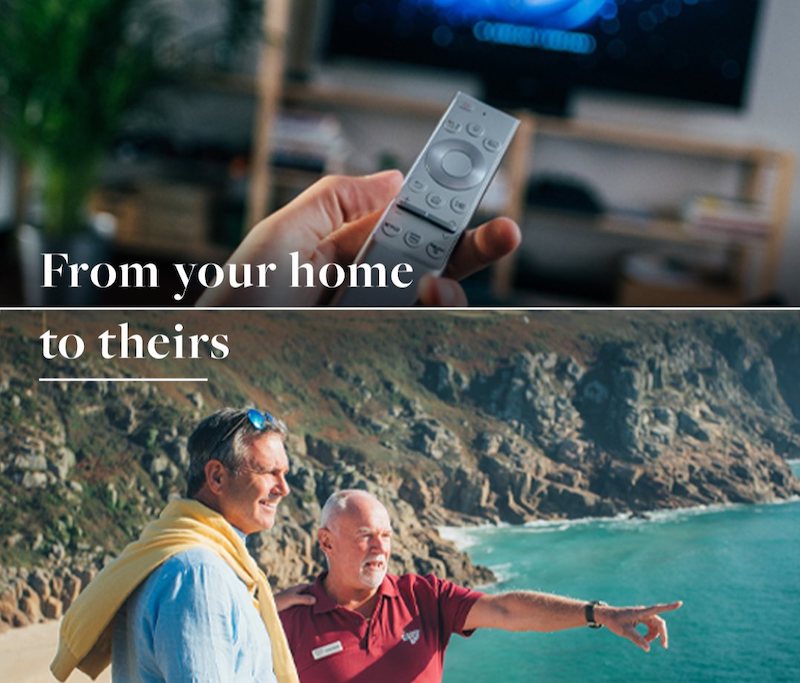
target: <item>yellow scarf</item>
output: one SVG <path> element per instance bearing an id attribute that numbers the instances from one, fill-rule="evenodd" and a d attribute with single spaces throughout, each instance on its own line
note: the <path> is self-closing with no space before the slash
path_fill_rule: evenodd
<path id="1" fill-rule="evenodd" d="M 181 499 L 170 502 L 159 517 L 145 527 L 139 540 L 128 545 L 117 559 L 102 570 L 69 608 L 61 624 L 58 649 L 50 670 L 59 681 L 64 681 L 76 667 L 94 679 L 110 664 L 113 619 L 130 595 L 150 573 L 175 554 L 199 545 L 213 550 L 228 563 L 247 587 L 254 599 L 269 634 L 274 671 L 279 683 L 298 683 L 297 674 L 266 576 L 249 554 L 243 541 L 222 515 L 194 500 Z"/>

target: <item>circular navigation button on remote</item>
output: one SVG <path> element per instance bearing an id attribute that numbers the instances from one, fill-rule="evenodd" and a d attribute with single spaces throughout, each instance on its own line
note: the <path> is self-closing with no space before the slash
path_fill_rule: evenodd
<path id="1" fill-rule="evenodd" d="M 441 165 L 443 170 L 449 175 L 456 178 L 465 178 L 472 170 L 472 162 L 469 156 L 463 152 L 458 150 L 451 150 L 444 155 Z"/>
<path id="2" fill-rule="evenodd" d="M 436 143 L 429 148 L 425 158 L 426 167 L 431 177 L 439 184 L 449 189 L 456 190 L 465 190 L 479 185 L 486 175 L 489 167 L 486 159 L 480 149 L 473 144 L 465 140 L 456 138 L 449 138 Z"/>

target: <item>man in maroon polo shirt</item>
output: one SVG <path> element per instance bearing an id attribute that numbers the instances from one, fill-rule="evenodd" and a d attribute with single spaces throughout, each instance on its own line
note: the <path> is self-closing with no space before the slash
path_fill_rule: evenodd
<path id="1" fill-rule="evenodd" d="M 327 560 L 328 568 L 307 591 L 317 599 L 314 605 L 296 605 L 279 613 L 296 663 L 301 683 L 374 683 L 441 682 L 445 650 L 453 633 L 468 637 L 478 627 L 521 631 L 553 631 L 582 626 L 605 627 L 648 651 L 651 642 L 660 637 L 667 648 L 667 627 L 659 613 L 679 608 L 680 602 L 643 607 L 615 607 L 530 591 L 517 591 L 491 595 L 473 591 L 435 577 L 410 574 L 395 576 L 387 574 L 392 532 L 388 511 L 374 496 L 362 490 L 345 490 L 332 495 L 323 508 L 318 540 Z M 644 635 L 635 630 L 638 623 L 648 627 Z"/>

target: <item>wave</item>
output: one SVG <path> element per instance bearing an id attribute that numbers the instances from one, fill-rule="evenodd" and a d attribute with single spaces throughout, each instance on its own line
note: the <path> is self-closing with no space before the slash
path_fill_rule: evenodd
<path id="1" fill-rule="evenodd" d="M 463 551 L 486 540 L 486 535 L 503 528 L 513 533 L 557 533 L 577 527 L 590 526 L 607 529 L 634 528 L 650 524 L 659 524 L 680 522 L 697 517 L 740 510 L 755 510 L 771 506 L 800 503 L 800 496 L 793 496 L 788 498 L 760 504 L 728 503 L 713 504 L 671 509 L 649 511 L 634 515 L 627 513 L 606 517 L 586 517 L 571 519 L 543 520 L 532 520 L 521 525 L 499 524 L 485 524 L 467 527 L 439 527 L 438 531 L 442 537 L 455 543 L 458 549 Z"/>
<path id="2" fill-rule="evenodd" d="M 501 523 L 495 524 L 488 523 L 484 524 L 466 527 L 446 526 L 437 527 L 437 531 L 441 537 L 454 543 L 459 550 L 463 551 L 479 542 L 479 538 L 475 534 L 486 531 L 496 530 L 502 528 L 508 528 L 512 525 L 505 523 Z"/>
<path id="3" fill-rule="evenodd" d="M 521 573 L 513 571 L 513 564 L 510 562 L 493 565 L 489 565 L 489 567 L 494 574 L 496 579 L 496 581 L 486 586 L 487 587 L 498 587 L 505 583 L 510 582 L 519 577 Z"/>

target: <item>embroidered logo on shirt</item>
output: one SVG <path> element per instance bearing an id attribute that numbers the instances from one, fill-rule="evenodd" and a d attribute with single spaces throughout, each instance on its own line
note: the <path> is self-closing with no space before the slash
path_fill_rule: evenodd
<path id="1" fill-rule="evenodd" d="M 343 647 L 341 641 L 336 641 L 314 649 L 311 653 L 314 660 L 319 660 L 343 651 Z"/>
<path id="2" fill-rule="evenodd" d="M 420 634 L 420 629 L 415 629 L 410 631 L 404 632 L 402 637 L 402 641 L 408 642 L 412 645 L 414 645 L 418 642 Z"/>

